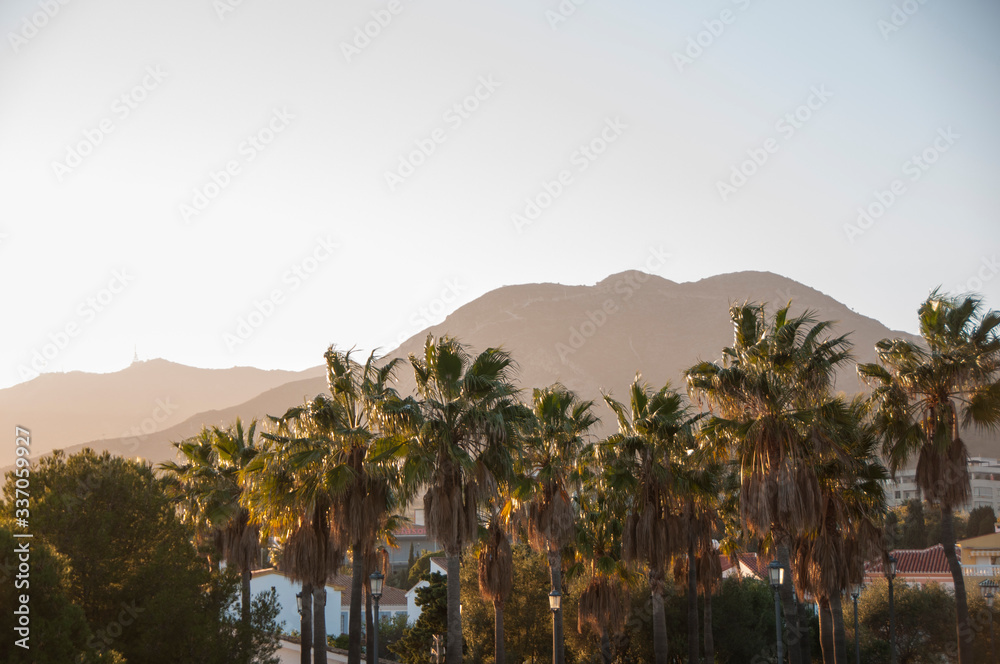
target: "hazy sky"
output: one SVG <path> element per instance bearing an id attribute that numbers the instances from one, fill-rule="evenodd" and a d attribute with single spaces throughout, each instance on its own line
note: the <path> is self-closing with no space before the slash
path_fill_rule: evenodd
<path id="1" fill-rule="evenodd" d="M 1000 307 L 1000 128 L 1000 6 L 989 0 L 841 0 L 837 2 L 550 0 L 436 1 L 212 0 L 4 0 L 0 7 L 0 270 L 6 325 L 0 352 L 0 388 L 47 370 L 117 371 L 138 354 L 206 367 L 242 365 L 294 369 L 317 365 L 327 344 L 389 349 L 464 303 L 498 286 L 541 281 L 591 285 L 614 272 L 654 265 L 656 274 L 678 282 L 746 269 L 774 271 L 816 288 L 896 329 L 914 330 L 915 308 L 931 289 L 979 290 L 991 307 Z"/>

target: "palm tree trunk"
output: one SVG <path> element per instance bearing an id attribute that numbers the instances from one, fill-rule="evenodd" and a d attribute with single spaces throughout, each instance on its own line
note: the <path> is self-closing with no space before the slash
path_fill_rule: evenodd
<path id="1" fill-rule="evenodd" d="M 668 641 L 665 621 L 664 602 L 662 592 L 662 582 L 654 579 L 654 573 L 650 572 L 650 577 L 652 612 L 655 664 L 668 664 Z"/>
<path id="2" fill-rule="evenodd" d="M 553 591 L 562 592 L 561 576 L 561 552 L 555 552 L 549 551 L 547 556 L 549 565 L 551 589 Z M 564 610 L 555 612 L 555 618 L 554 627 L 556 631 L 556 637 L 558 646 L 557 661 L 553 664 L 563 664 L 565 660 L 564 651 L 563 626 L 563 616 Z"/>
<path id="3" fill-rule="evenodd" d="M 243 651 L 242 656 L 249 661 L 251 645 L 251 571 L 249 566 L 245 566 L 241 571 L 241 643 Z"/>
<path id="4" fill-rule="evenodd" d="M 301 603 L 300 626 L 301 664 L 311 664 L 312 630 L 312 603 L 313 595 L 311 583 L 303 583 L 301 594 Z"/>
<path id="5" fill-rule="evenodd" d="M 699 664 L 699 640 L 698 636 L 699 620 L 697 602 L 698 598 L 697 585 L 697 572 L 695 558 L 695 544 L 693 536 L 688 536 L 688 582 L 687 586 L 688 614 L 688 639 L 689 653 L 688 658 L 689 664 Z"/>
<path id="6" fill-rule="evenodd" d="M 956 554 L 953 515 L 952 509 L 942 504 L 941 509 L 941 535 L 944 552 L 953 578 L 956 610 L 959 664 L 973 664 L 973 639 L 974 633 L 970 624 L 966 590 L 961 567 Z"/>
<path id="7" fill-rule="evenodd" d="M 371 664 L 371 659 L 374 652 L 374 623 L 373 618 L 370 579 L 366 579 L 364 583 L 365 605 L 366 635 L 366 663 Z"/>
<path id="8" fill-rule="evenodd" d="M 602 628 L 600 643 L 600 648 L 603 664 L 612 664 L 612 652 L 610 639 L 606 627 Z"/>
<path id="9" fill-rule="evenodd" d="M 834 644 L 832 620 L 832 615 L 829 598 L 824 596 L 819 598 L 819 611 L 820 639 L 822 651 L 823 664 L 836 664 L 835 648 Z"/>
<path id="10" fill-rule="evenodd" d="M 495 620 L 495 664 L 505 664 L 504 631 L 504 611 L 503 602 L 498 600 L 494 600 Z"/>
<path id="11" fill-rule="evenodd" d="M 447 557 L 447 636 L 445 664 L 462 664 L 462 626 L 460 610 L 460 559 L 458 551 L 454 553 L 448 552 Z"/>
<path id="12" fill-rule="evenodd" d="M 785 619 L 785 629 L 783 633 L 788 644 L 787 648 L 789 664 L 803 664 L 802 651 L 799 642 L 802 637 L 799 627 L 798 603 L 794 597 L 793 586 L 790 571 L 790 558 L 787 545 L 780 545 L 777 550 L 778 561 L 785 571 L 785 581 L 779 588 L 779 595 Z"/>
<path id="13" fill-rule="evenodd" d="M 714 639 L 712 621 L 712 596 L 711 592 L 705 592 L 704 597 L 704 651 L 706 664 L 714 664 L 715 659 L 714 654 Z"/>
<path id="14" fill-rule="evenodd" d="M 360 546 L 356 544 L 353 550 L 352 559 L 352 579 L 350 600 L 349 631 L 348 664 L 360 664 L 361 660 L 362 632 L 362 603 L 364 568 Z"/>
<path id="15" fill-rule="evenodd" d="M 796 604 L 798 625 L 797 635 L 799 650 L 799 655 L 803 664 L 809 664 L 812 660 L 810 629 L 810 616 L 803 601 Z"/>
<path id="16" fill-rule="evenodd" d="M 313 593 L 313 648 L 314 664 L 327 664 L 326 613 L 326 591 L 325 584 L 314 586 Z"/>
<path id="17" fill-rule="evenodd" d="M 832 613 L 836 660 L 837 664 L 848 664 L 848 655 L 844 619 L 843 607 L 841 594 L 837 593 L 831 597 L 831 609 Z"/>

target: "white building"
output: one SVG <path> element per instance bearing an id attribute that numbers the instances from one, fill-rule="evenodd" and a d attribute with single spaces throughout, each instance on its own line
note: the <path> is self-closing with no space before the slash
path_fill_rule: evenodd
<path id="1" fill-rule="evenodd" d="M 996 513 L 1000 515 L 1000 462 L 995 458 L 971 457 L 968 464 L 972 490 L 970 503 L 963 507 L 965 511 L 984 506 L 992 507 Z M 890 507 L 898 507 L 908 500 L 922 498 L 920 491 L 915 482 L 916 469 L 898 470 L 895 481 L 889 480 L 886 487 L 887 501 Z"/>
<path id="2" fill-rule="evenodd" d="M 430 585 L 427 581 L 421 579 L 415 586 L 405 593 L 406 602 L 408 617 L 408 624 L 412 625 L 418 620 L 423 608 L 416 605 L 416 593 L 417 589 Z M 442 557 L 431 557 L 429 573 L 439 573 L 447 577 L 446 559 Z"/>
<path id="3" fill-rule="evenodd" d="M 299 630 L 300 622 L 295 595 L 300 593 L 302 588 L 300 583 L 292 581 L 276 570 L 272 568 L 253 571 L 251 581 L 251 595 L 269 591 L 272 587 L 276 592 L 280 609 L 276 620 L 282 632 L 287 633 Z M 351 593 L 351 577 L 346 575 L 337 575 L 330 579 L 326 588 L 326 627 L 328 635 L 335 637 L 348 631 Z M 384 585 L 382 599 L 379 605 L 379 618 L 408 613 L 408 595 L 403 590 Z"/>

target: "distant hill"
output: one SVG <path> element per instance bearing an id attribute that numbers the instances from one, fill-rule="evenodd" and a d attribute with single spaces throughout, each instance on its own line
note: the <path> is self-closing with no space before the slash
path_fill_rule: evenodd
<path id="1" fill-rule="evenodd" d="M 597 411 L 607 424 L 613 420 L 600 401 L 602 390 L 622 397 L 637 370 L 655 387 L 669 381 L 683 390 L 682 371 L 700 359 L 719 359 L 722 348 L 733 342 L 728 306 L 746 301 L 769 303 L 769 312 L 792 300 L 792 315 L 810 309 L 818 320 L 835 320 L 834 334 L 850 332 L 858 362 L 874 361 L 874 343 L 883 337 L 913 336 L 890 330 L 876 320 L 857 313 L 827 295 L 788 278 L 766 272 L 739 272 L 681 284 L 639 272 L 618 273 L 592 286 L 566 286 L 555 284 L 529 284 L 498 288 L 459 308 L 444 321 L 406 340 L 390 356 L 404 357 L 421 351 L 426 334 L 451 334 L 478 350 L 498 344 L 511 351 L 519 366 L 519 380 L 529 400 L 531 388 L 559 381 L 589 399 L 599 401 Z M 169 442 L 195 434 L 203 424 L 225 424 L 240 416 L 246 419 L 279 413 L 326 389 L 324 373 L 320 367 L 255 391 L 244 382 L 241 400 L 232 393 L 210 395 L 208 385 L 191 385 L 184 402 L 194 408 L 201 398 L 206 405 L 175 424 L 138 440 L 129 436 L 92 437 L 89 446 L 131 456 L 141 456 L 156 462 L 174 457 Z M 35 395 L 48 406 L 50 416 L 66 427 L 84 411 L 64 409 L 63 398 L 52 399 L 40 389 Z M 1000 441 L 970 432 L 965 436 L 974 455 L 1000 456 Z M 838 376 L 836 389 L 851 394 L 864 389 L 851 365 Z M 409 393 L 414 385 L 408 365 L 399 371 L 399 391 Z M 163 392 L 142 387 L 147 403 Z M 118 405 L 99 401 L 94 407 L 106 411 Z M 0 405 L 7 414 L 4 391 L 0 391 Z M 340 344 L 349 348 L 356 340 L 344 339 Z M 69 446 L 68 453 L 83 446 Z"/>
<path id="2" fill-rule="evenodd" d="M 206 369 L 194 368 L 160 359 L 137 362 L 118 372 L 103 374 L 77 372 L 44 374 L 32 380 L 0 391 L 0 429 L 12 432 L 15 425 L 27 427 L 32 431 L 32 452 L 36 455 L 90 441 L 128 437 L 136 450 L 158 433 L 207 410 L 222 409 L 246 402 L 268 390 L 308 376 L 325 375 L 318 368 L 303 372 L 269 371 L 246 367 L 227 369 Z M 13 445 L 0 446 L 0 466 L 10 465 L 13 459 Z"/>

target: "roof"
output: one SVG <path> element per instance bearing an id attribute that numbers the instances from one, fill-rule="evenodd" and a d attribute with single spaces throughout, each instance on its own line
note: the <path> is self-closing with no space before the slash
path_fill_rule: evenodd
<path id="1" fill-rule="evenodd" d="M 327 583 L 341 592 L 341 607 L 350 606 L 352 577 L 350 575 L 338 574 L 329 579 Z M 392 587 L 387 585 L 383 585 L 383 591 L 380 605 L 385 606 L 407 606 L 406 591 L 398 588 Z"/>
<path id="2" fill-rule="evenodd" d="M 928 574 L 951 574 L 948 565 L 941 543 L 929 548 L 918 550 L 895 550 L 890 553 L 896 558 L 896 570 L 897 576 Z M 883 574 L 882 560 L 866 563 L 866 572 L 874 575 Z"/>
<path id="3" fill-rule="evenodd" d="M 737 558 L 742 567 L 747 568 L 751 574 L 760 579 L 765 581 L 769 581 L 769 576 L 767 566 L 760 561 L 756 553 L 738 553 Z"/>
<path id="4" fill-rule="evenodd" d="M 979 536 L 962 540 L 956 543 L 959 546 L 968 549 L 978 548 L 991 549 L 1000 548 L 1000 533 L 995 532 Z"/>
<path id="5" fill-rule="evenodd" d="M 429 560 L 443 570 L 445 575 L 447 573 L 448 566 L 446 557 L 431 557 Z"/>

